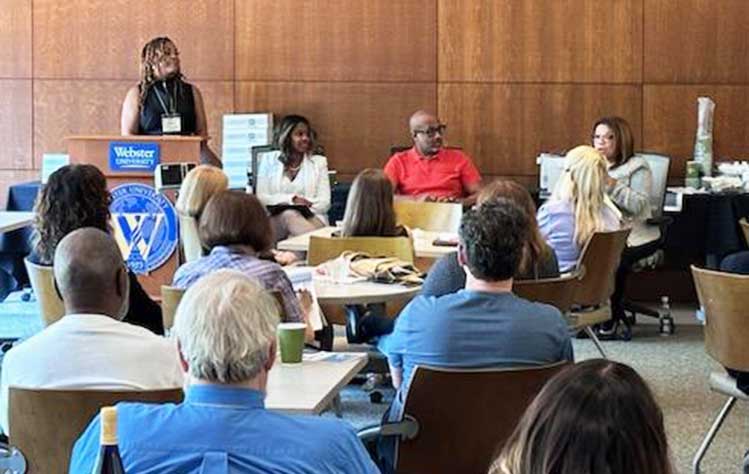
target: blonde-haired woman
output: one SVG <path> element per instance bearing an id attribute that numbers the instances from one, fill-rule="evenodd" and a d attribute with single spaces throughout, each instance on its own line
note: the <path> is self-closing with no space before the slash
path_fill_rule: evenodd
<path id="1" fill-rule="evenodd" d="M 560 178 L 549 201 L 539 208 L 537 216 L 540 231 L 556 254 L 561 272 L 569 271 L 575 267 L 582 248 L 594 232 L 615 230 L 620 227 L 620 217 L 615 207 L 606 196 L 607 174 L 607 162 L 601 153 L 589 146 L 578 146 L 567 153 L 564 173 Z"/>
<path id="2" fill-rule="evenodd" d="M 204 253 L 198 237 L 197 230 L 200 217 L 208 201 L 213 195 L 228 189 L 228 178 L 222 170 L 213 166 L 205 165 L 200 165 L 189 172 L 185 177 L 180 188 L 176 203 L 176 208 L 178 212 L 180 223 L 180 238 L 183 246 L 184 260 L 188 262 L 199 259 Z"/>

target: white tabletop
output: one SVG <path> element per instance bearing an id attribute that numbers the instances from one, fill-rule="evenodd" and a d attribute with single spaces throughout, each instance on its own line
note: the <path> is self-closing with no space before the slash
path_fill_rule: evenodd
<path id="1" fill-rule="evenodd" d="M 409 299 L 417 295 L 421 291 L 421 286 L 408 286 L 397 284 L 388 284 L 365 281 L 343 284 L 334 283 L 322 277 L 315 276 L 314 281 L 314 286 L 318 302 L 322 304 L 357 305 L 380 303 L 402 299 Z"/>
<path id="2" fill-rule="evenodd" d="M 335 397 L 367 363 L 369 357 L 363 353 L 340 353 L 321 352 L 312 354 L 305 354 L 302 364 L 283 365 L 279 358 L 274 365 L 269 374 L 265 404 L 268 409 L 285 413 L 306 414 L 319 414 L 330 405 Z"/>
<path id="3" fill-rule="evenodd" d="M 13 231 L 28 226 L 33 222 L 34 214 L 33 212 L 16 211 L 0 211 L 0 233 Z"/>
<path id="4" fill-rule="evenodd" d="M 458 248 L 450 246 L 436 246 L 432 244 L 441 234 L 437 232 L 425 231 L 418 229 L 412 230 L 414 241 L 414 248 L 416 257 L 423 258 L 438 258 L 449 253 L 455 252 Z M 332 233 L 339 229 L 330 226 L 321 228 L 311 232 L 294 237 L 278 242 L 277 248 L 281 250 L 296 251 L 308 251 L 310 236 L 313 235 L 323 237 L 330 237 Z"/>

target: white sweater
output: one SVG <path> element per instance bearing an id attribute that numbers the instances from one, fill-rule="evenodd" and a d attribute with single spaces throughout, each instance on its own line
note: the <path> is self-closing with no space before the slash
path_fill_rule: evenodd
<path id="1" fill-rule="evenodd" d="M 615 185 L 608 188 L 608 195 L 622 213 L 624 221 L 630 223 L 633 227 L 628 239 L 627 245 L 631 247 L 639 246 L 660 238 L 660 231 L 658 227 L 646 223 L 647 219 L 653 216 L 650 201 L 650 196 L 652 192 L 652 173 L 645 158 L 633 156 L 623 164 L 615 168 L 609 170 L 609 175 L 617 180 Z"/>

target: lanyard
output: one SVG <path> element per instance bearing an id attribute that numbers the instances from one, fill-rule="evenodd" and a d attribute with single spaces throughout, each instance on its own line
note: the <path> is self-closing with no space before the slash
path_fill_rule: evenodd
<path id="1" fill-rule="evenodd" d="M 164 113 L 168 115 L 176 113 L 176 97 L 172 96 L 169 92 L 166 81 L 162 82 L 166 96 L 169 102 L 169 107 L 168 109 L 162 98 L 157 85 L 155 92 L 158 100 L 164 111 Z M 176 86 L 175 84 L 175 96 L 176 96 Z"/>

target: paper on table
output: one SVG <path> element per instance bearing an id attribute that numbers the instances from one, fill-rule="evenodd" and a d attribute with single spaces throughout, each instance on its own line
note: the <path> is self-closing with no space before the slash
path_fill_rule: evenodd
<path id="1" fill-rule="evenodd" d="M 303 353 L 303 360 L 306 362 L 320 361 L 333 362 L 344 362 L 360 356 L 356 354 L 336 353 L 327 352 L 323 351 L 312 353 Z"/>
<path id="2" fill-rule="evenodd" d="M 295 284 L 294 289 L 298 291 L 303 289 L 309 291 L 313 301 L 309 316 L 309 321 L 314 331 L 320 331 L 325 326 L 324 317 L 319 305 L 313 282 L 309 281 Z"/>
<path id="3" fill-rule="evenodd" d="M 323 282 L 335 284 L 344 285 L 352 284 L 367 281 L 367 278 L 365 277 L 350 275 L 337 278 L 327 275 L 317 275 L 315 278 Z"/>
<path id="4" fill-rule="evenodd" d="M 299 283 L 303 283 L 312 280 L 313 275 L 314 267 L 301 265 L 303 266 L 287 266 L 283 268 L 289 279 L 292 283 L 292 285 Z"/>
<path id="5" fill-rule="evenodd" d="M 311 310 L 309 316 L 309 320 L 312 327 L 315 331 L 322 330 L 325 324 L 324 316 L 320 308 L 312 278 L 312 267 L 285 267 L 284 269 L 290 280 L 295 291 L 306 290 L 310 293 L 313 301 Z"/>

